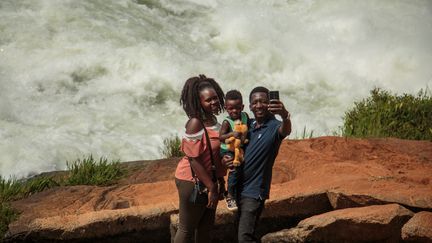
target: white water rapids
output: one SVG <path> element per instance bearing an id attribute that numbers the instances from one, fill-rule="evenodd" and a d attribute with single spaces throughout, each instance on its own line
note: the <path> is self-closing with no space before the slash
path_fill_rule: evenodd
<path id="1" fill-rule="evenodd" d="M 292 115 L 294 129 L 292 138 L 300 135 L 305 127 L 316 136 L 331 135 L 341 126 L 343 113 L 357 101 L 368 96 L 371 89 L 378 87 L 394 92 L 415 94 L 421 89 L 432 88 L 432 0 L 365 0 L 287 1 L 265 0 L 85 0 L 0 0 L 0 175 L 6 177 L 13 175 L 20 177 L 44 171 L 64 169 L 67 162 L 91 154 L 124 161 L 161 158 L 160 147 L 164 138 L 182 132 L 186 117 L 178 102 L 181 88 L 187 78 L 202 73 L 217 80 L 225 91 L 236 87 L 246 98 L 253 87 L 263 85 L 273 90 L 280 90 L 282 99 Z"/>

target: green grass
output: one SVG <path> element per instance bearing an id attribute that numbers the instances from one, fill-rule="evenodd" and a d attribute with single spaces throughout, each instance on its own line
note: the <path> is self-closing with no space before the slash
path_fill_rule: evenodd
<path id="1" fill-rule="evenodd" d="M 113 184 L 125 174 L 125 172 L 120 166 L 120 162 L 116 161 L 108 162 L 107 158 L 101 157 L 97 162 L 92 155 L 79 159 L 71 163 L 67 162 L 67 166 L 70 173 L 69 177 L 66 179 L 65 184 L 68 185 L 96 185 L 100 186 Z"/>
<path id="2" fill-rule="evenodd" d="M 0 177 L 0 202 L 5 202 L 10 201 L 17 197 L 18 195 L 22 194 L 22 183 L 20 183 L 14 178 L 9 179 L 7 180 Z"/>
<path id="3" fill-rule="evenodd" d="M 10 223 L 18 217 L 19 213 L 10 206 L 10 201 L 17 200 L 25 197 L 33 193 L 38 192 L 51 187 L 58 186 L 56 182 L 50 178 L 42 177 L 35 178 L 31 178 L 26 180 L 17 180 L 14 178 L 7 179 L 9 180 L 3 179 L 0 175 L 0 241 L 2 240 L 7 230 Z"/>
<path id="4" fill-rule="evenodd" d="M 184 154 L 181 150 L 181 140 L 179 136 L 175 135 L 171 135 L 170 137 L 164 139 L 163 141 L 163 145 L 161 148 L 161 152 L 164 157 L 164 158 L 168 158 L 179 157 L 184 156 Z"/>
<path id="5" fill-rule="evenodd" d="M 17 180 L 13 178 L 6 180 L 0 177 L 0 202 L 4 202 L 21 199 L 22 198 L 30 195 L 34 193 L 39 192 L 52 187 L 59 186 L 59 183 L 49 177 L 36 177 L 23 180 Z"/>
<path id="6" fill-rule="evenodd" d="M 309 139 L 313 138 L 314 134 L 314 131 L 312 130 L 309 131 L 306 126 L 304 126 L 303 130 L 300 135 L 296 131 L 295 135 L 293 139 Z"/>
<path id="7" fill-rule="evenodd" d="M 371 92 L 369 97 L 359 102 L 355 102 L 354 107 L 350 110 L 346 112 L 343 119 L 344 123 L 342 130 L 343 136 L 354 137 L 394 137 L 403 139 L 422 140 L 432 140 L 432 99 L 430 92 L 421 90 L 417 95 L 404 94 L 402 95 L 391 94 L 390 92 L 375 88 Z"/>
<path id="8" fill-rule="evenodd" d="M 11 208 L 10 204 L 6 202 L 0 202 L 0 241 L 1 243 L 3 239 L 5 234 L 8 229 L 8 225 L 18 217 L 18 212 Z"/>
<path id="9" fill-rule="evenodd" d="M 65 177 L 44 176 L 42 175 L 26 179 L 17 180 L 16 178 L 5 179 L 0 176 L 0 242 L 1 242 L 7 230 L 10 223 L 18 217 L 19 213 L 12 208 L 10 204 L 11 201 L 22 199 L 34 193 L 42 191 L 46 189 L 59 186 L 76 185 L 108 185 L 112 184 L 119 179 L 125 174 L 125 170 L 121 169 L 119 161 L 108 162 L 107 158 L 100 158 L 99 161 L 94 160 L 92 155 L 82 158 L 70 163 L 66 162 L 69 170 Z"/>

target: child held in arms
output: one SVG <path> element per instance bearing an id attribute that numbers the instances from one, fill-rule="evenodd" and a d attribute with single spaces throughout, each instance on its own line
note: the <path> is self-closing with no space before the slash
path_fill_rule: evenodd
<path id="1" fill-rule="evenodd" d="M 221 127 L 219 136 L 221 143 L 221 152 L 222 156 L 227 154 L 234 158 L 233 165 L 235 166 L 229 170 L 227 192 L 225 198 L 228 210 L 237 210 L 236 200 L 236 190 L 238 178 L 237 177 L 237 168 L 243 160 L 243 151 L 242 147 L 244 143 L 247 143 L 247 127 L 248 117 L 247 113 L 243 112 L 244 106 L 241 93 L 236 90 L 229 90 L 225 96 L 225 109 L 228 113 L 228 115 L 223 121 Z"/>

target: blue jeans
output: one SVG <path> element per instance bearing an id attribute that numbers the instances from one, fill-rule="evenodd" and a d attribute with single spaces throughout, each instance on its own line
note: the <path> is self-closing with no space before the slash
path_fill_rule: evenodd
<path id="1" fill-rule="evenodd" d="M 227 188 L 228 193 L 233 199 L 237 198 L 237 190 L 238 174 L 238 170 L 239 169 L 235 168 L 231 171 L 229 171 L 227 182 L 228 183 Z"/>
<path id="2" fill-rule="evenodd" d="M 260 242 L 256 235 L 256 229 L 259 219 L 264 208 L 264 204 L 265 200 L 257 199 L 246 197 L 240 197 L 237 202 L 238 210 L 237 218 L 238 228 L 238 243 L 249 242 Z"/>

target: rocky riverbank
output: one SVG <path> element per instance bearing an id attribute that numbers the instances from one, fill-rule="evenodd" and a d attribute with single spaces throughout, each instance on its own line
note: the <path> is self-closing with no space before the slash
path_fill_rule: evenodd
<path id="1" fill-rule="evenodd" d="M 258 230 L 264 242 L 353 242 L 364 241 L 395 242 L 399 241 L 432 242 L 432 153 L 432 142 L 394 139 L 356 139 L 336 137 L 321 137 L 307 140 L 287 140 L 283 142 L 274 167 L 274 174 L 270 199 L 266 203 L 266 207 Z M 12 203 L 13 207 L 22 212 L 18 220 L 10 224 L 6 239 L 10 242 L 142 242 L 170 242 L 170 233 L 175 232 L 178 207 L 177 192 L 172 179 L 178 158 L 165 160 L 128 162 L 124 164 L 129 170 L 128 176 L 115 185 L 107 187 L 77 186 L 53 188 Z M 216 242 L 231 242 L 235 240 L 234 215 L 221 203 L 218 209 L 214 237 Z"/>

